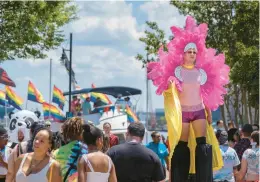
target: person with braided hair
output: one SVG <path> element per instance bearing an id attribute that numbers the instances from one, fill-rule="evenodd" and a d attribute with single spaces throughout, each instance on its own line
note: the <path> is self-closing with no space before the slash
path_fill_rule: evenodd
<path id="1" fill-rule="evenodd" d="M 77 162 L 80 157 L 84 154 L 88 154 L 87 147 L 87 146 L 80 141 L 82 141 L 83 127 L 84 122 L 82 118 L 78 117 L 73 117 L 65 121 L 65 122 L 62 127 L 62 132 L 64 140 L 66 144 L 55 151 L 54 152 L 54 156 L 56 160 L 60 163 L 61 167 L 63 182 L 71 181 L 78 176 L 77 173 Z"/>

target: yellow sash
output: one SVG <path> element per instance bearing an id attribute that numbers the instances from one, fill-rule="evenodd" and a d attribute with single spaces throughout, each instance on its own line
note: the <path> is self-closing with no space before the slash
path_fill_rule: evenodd
<path id="1" fill-rule="evenodd" d="M 170 84 L 169 88 L 163 93 L 164 97 L 165 117 L 167 122 L 168 134 L 170 151 L 170 155 L 169 158 L 171 159 L 172 156 L 174 151 L 175 146 L 177 145 L 181 135 L 182 127 L 182 114 L 181 107 L 178 95 L 178 92 L 175 86 L 175 84 Z M 222 168 L 223 164 L 222 156 L 221 153 L 218 142 L 217 140 L 213 129 L 212 126 L 207 123 L 207 131 L 206 135 L 207 141 L 208 144 L 212 145 L 213 157 L 213 170 L 218 170 Z M 190 149 L 191 161 L 190 169 L 190 173 L 193 174 L 195 173 L 195 156 L 196 140 L 192 126 L 191 124 L 190 127 L 190 131 L 188 145 Z"/>

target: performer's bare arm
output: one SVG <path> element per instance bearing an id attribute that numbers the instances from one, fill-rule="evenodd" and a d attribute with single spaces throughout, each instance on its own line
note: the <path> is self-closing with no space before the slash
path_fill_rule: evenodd
<path id="1" fill-rule="evenodd" d="M 236 174 L 236 180 L 239 181 L 243 179 L 246 174 L 247 170 L 247 168 L 248 164 L 246 159 L 242 159 L 241 163 L 241 167 L 240 171 Z"/>
<path id="2" fill-rule="evenodd" d="M 169 170 L 169 156 L 168 156 L 166 157 L 165 158 L 166 163 L 167 167 L 167 170 Z"/>
<path id="3" fill-rule="evenodd" d="M 239 171 L 238 170 L 238 166 L 234 166 L 236 167 L 233 167 L 233 173 L 236 179 L 236 175 L 237 175 Z"/>
<path id="4" fill-rule="evenodd" d="M 210 125 L 212 122 L 212 114 L 210 109 L 206 106 L 205 105 L 205 109 L 207 113 L 207 120 Z"/>

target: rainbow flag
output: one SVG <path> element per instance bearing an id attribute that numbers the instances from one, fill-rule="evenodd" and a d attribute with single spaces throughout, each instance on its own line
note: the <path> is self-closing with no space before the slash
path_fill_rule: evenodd
<path id="1" fill-rule="evenodd" d="M 51 119 L 55 122 L 64 122 L 65 118 L 61 111 L 53 105 L 45 102 L 42 104 L 43 108 L 44 117 L 45 121 L 47 119 Z"/>
<path id="2" fill-rule="evenodd" d="M 6 91 L 6 98 L 10 105 L 11 105 L 17 109 L 19 110 L 23 110 L 21 108 L 21 106 L 23 103 L 22 97 L 21 99 L 9 86 L 7 86 L 5 87 Z"/>
<path id="3" fill-rule="evenodd" d="M 65 103 L 65 99 L 66 101 L 64 94 L 63 96 L 63 92 L 54 85 L 53 90 L 53 95 L 52 102 L 58 104 L 59 108 L 62 110 L 63 110 Z"/>
<path id="4" fill-rule="evenodd" d="M 0 90 L 0 105 L 6 106 L 7 104 L 6 96 L 5 92 Z"/>
<path id="5" fill-rule="evenodd" d="M 126 106 L 126 111 L 128 122 L 138 122 L 139 121 L 137 117 L 130 107 L 127 105 Z"/>
<path id="6" fill-rule="evenodd" d="M 39 91 L 33 84 L 30 80 L 28 86 L 28 100 L 30 100 L 34 102 L 36 102 L 42 104 L 44 102 L 45 102 L 42 95 Z"/>
<path id="7" fill-rule="evenodd" d="M 96 102 L 96 99 L 99 97 L 103 103 L 104 105 L 108 105 L 113 103 L 111 101 L 107 96 L 107 95 L 100 93 L 91 92 L 91 96 L 90 99 L 92 102 Z M 94 84 L 92 84 L 92 88 L 96 88 Z"/>

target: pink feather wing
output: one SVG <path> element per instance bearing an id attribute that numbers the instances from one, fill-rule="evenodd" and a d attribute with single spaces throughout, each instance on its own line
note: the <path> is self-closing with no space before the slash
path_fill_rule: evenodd
<path id="1" fill-rule="evenodd" d="M 225 85 L 229 83 L 229 72 L 230 70 L 228 66 L 224 64 L 225 60 L 225 58 L 223 54 L 215 55 L 211 55 L 216 52 L 212 49 L 207 49 L 204 53 L 203 57 L 205 58 L 203 62 L 202 60 L 199 65 L 199 68 L 203 69 L 207 74 L 207 82 L 203 85 L 201 87 L 201 94 L 205 105 L 211 109 L 211 110 L 215 110 L 221 105 L 225 102 L 223 100 L 224 98 L 223 97 L 227 92 L 225 88 L 224 89 Z"/>

